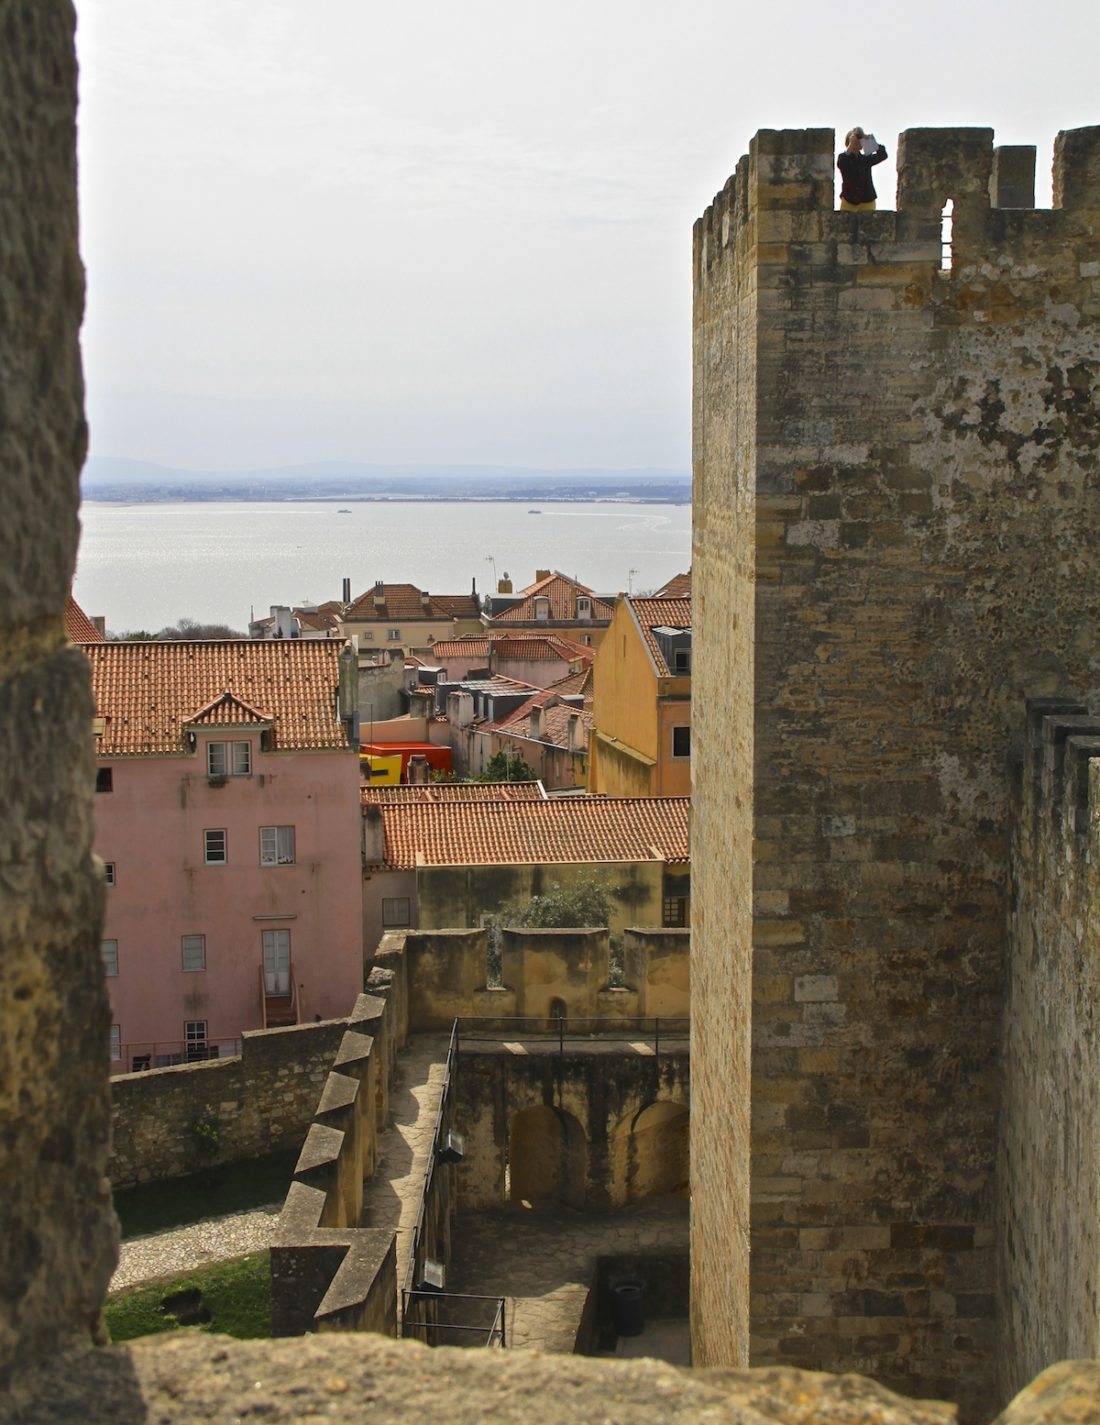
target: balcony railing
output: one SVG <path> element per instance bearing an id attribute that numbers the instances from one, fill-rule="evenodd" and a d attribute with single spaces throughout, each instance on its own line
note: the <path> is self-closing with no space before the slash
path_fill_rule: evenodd
<path id="1" fill-rule="evenodd" d="M 262 1026 L 265 1030 L 272 1025 L 273 1020 L 281 1024 L 298 1024 L 300 1020 L 300 1009 L 297 982 L 293 961 L 290 961 L 286 972 L 288 976 L 288 985 L 285 992 L 272 993 L 268 988 L 266 971 L 262 963 L 259 968 L 259 985 Z"/>
<path id="2" fill-rule="evenodd" d="M 117 1058 L 113 1057 L 110 1066 L 111 1077 L 129 1073 L 196 1063 L 239 1055 L 241 1051 L 241 1040 L 237 1038 L 208 1040 L 202 1042 L 170 1041 L 137 1041 L 120 1044 Z"/>

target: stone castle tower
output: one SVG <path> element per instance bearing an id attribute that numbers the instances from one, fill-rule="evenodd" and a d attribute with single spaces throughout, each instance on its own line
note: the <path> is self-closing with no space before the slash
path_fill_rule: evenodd
<path id="1" fill-rule="evenodd" d="M 897 147 L 898 212 L 835 212 L 833 131 L 762 131 L 695 229 L 694 407 L 696 632 L 693 863 L 693 1336 L 696 1365 L 745 1363 L 784 1363 L 871 1374 L 908 1394 L 957 1398 L 972 1419 L 1047 1350 L 1096 1354 L 1100 1340 L 1040 1343 L 1018 1319 L 1020 1272 L 1044 1250 L 1027 1203 L 1039 1190 L 1007 1148 L 997 1169 L 1008 945 L 1012 766 L 1025 747 L 1027 699 L 1064 696 L 1099 712 L 1100 409 L 1100 128 L 1060 133 L 1054 151 L 1054 209 L 1033 209 L 1034 149 L 994 148 L 992 130 L 908 130 Z M 1096 1297 L 1098 1252 L 1090 1272 L 1058 1289 Z M 941 252 L 941 214 L 953 201 L 952 247 Z"/>

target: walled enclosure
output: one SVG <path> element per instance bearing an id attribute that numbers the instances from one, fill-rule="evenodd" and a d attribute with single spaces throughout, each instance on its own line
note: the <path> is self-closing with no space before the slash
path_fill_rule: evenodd
<path id="1" fill-rule="evenodd" d="M 502 987 L 486 988 L 488 941 L 486 930 L 391 932 L 383 938 L 373 964 L 393 975 L 396 992 L 407 1002 L 407 1024 L 410 1032 L 449 1031 L 456 1017 L 473 1015 L 550 1017 L 557 1001 L 570 1017 L 686 1016 L 689 1011 L 689 931 L 634 928 L 623 932 L 624 988 L 608 989 L 609 936 L 607 930 L 585 929 L 562 930 L 506 929 L 502 932 Z"/>
<path id="2" fill-rule="evenodd" d="M 114 1189 L 187 1174 L 197 1167 L 192 1127 L 199 1118 L 214 1123 L 219 1135 L 218 1162 L 236 1161 L 298 1146 L 305 1135 L 347 1021 L 332 1021 L 244 1033 L 239 1056 L 117 1076 L 111 1079 L 112 1141 L 108 1174 Z"/>
<path id="3" fill-rule="evenodd" d="M 762 131 L 695 229 L 694 405 L 696 646 L 693 859 L 693 1338 L 696 1363 L 744 1363 L 776 1361 L 869 1373 L 908 1393 L 957 1397 L 969 1418 L 989 1414 L 996 1350 L 993 1229 L 998 1033 L 1002 1007 L 1009 812 L 1006 755 L 1024 743 L 1024 697 L 1071 691 L 1087 702 L 1097 694 L 1095 553 L 1100 527 L 1097 481 L 1097 317 L 1100 312 L 1100 129 L 1058 135 L 1052 212 L 1007 207 L 1034 200 L 1014 186 L 1021 150 L 994 149 L 991 130 L 908 130 L 898 145 L 898 212 L 836 213 L 832 130 Z M 955 204 L 950 270 L 941 270 L 941 209 Z M 749 1317 L 749 1105 L 751 1101 L 752 1257 Z"/>
<path id="4" fill-rule="evenodd" d="M 458 1210 L 494 1207 L 506 1200 L 505 1171 L 511 1154 L 512 1196 L 556 1199 L 576 1208 L 603 1212 L 658 1192 L 687 1190 L 686 1116 L 690 1100 L 688 1054 L 682 1040 L 671 1052 L 637 1054 L 598 1044 L 557 1052 L 556 1045 L 518 1055 L 507 1045 L 460 1041 L 453 1120 L 465 1139 L 465 1155 L 458 1169 Z M 656 1104 L 676 1112 L 651 1113 Z M 676 1169 L 670 1176 L 661 1174 L 665 1166 Z"/>
<path id="5" fill-rule="evenodd" d="M 7 514 L 0 527 L 0 768 L 7 794 L 0 852 L 0 1025 L 4 1072 L 0 1077 L 0 1235 L 4 1289 L 0 1302 L 0 1388 L 13 1384 L 5 1405 L 23 1425 L 53 1425 L 62 1419 L 142 1425 L 155 1415 L 159 1425 L 228 1425 L 246 1416 L 324 1417 L 337 1425 L 359 1425 L 368 1399 L 372 1425 L 392 1425 L 436 1411 L 444 1399 L 455 1425 L 492 1419 L 499 1425 L 526 1425 L 536 1398 L 542 1425 L 569 1425 L 606 1416 L 609 1395 L 635 1425 L 730 1425 L 757 1417 L 797 1425 L 813 1410 L 839 1425 L 950 1425 L 943 1407 L 908 1404 L 870 1384 L 778 1370 L 761 1374 L 687 1373 L 652 1362 L 570 1362 L 568 1388 L 563 1391 L 561 1362 L 523 1354 L 433 1352 L 372 1337 L 314 1336 L 304 1341 L 224 1342 L 185 1332 L 128 1347 L 96 1348 L 90 1344 L 115 1258 L 115 1226 L 107 1191 L 107 1001 L 99 958 L 100 884 L 90 859 L 92 786 L 91 707 L 83 661 L 63 645 L 61 620 L 75 552 L 76 474 L 84 445 L 75 340 L 82 294 L 75 240 L 73 10 L 66 0 L 0 0 L 5 42 L 0 48 L 0 356 L 0 482 Z M 1100 1366 L 1084 1363 L 1050 1370 L 1006 1416 L 1001 1425 L 1095 1419 Z"/>
<path id="6" fill-rule="evenodd" d="M 567 889 L 583 881 L 596 880 L 609 892 L 612 907 L 610 929 L 617 933 L 635 925 L 660 925 L 666 863 L 656 854 L 652 861 L 490 865 L 418 867 L 416 873 L 418 916 L 417 925 L 423 930 L 478 926 L 485 915 L 497 914 L 505 907 L 549 892 L 556 884 Z"/>

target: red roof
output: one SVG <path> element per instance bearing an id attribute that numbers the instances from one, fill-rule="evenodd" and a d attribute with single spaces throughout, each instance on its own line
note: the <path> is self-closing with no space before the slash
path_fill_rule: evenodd
<path id="1" fill-rule="evenodd" d="M 427 804 L 498 801 L 546 801 L 546 793 L 540 781 L 510 783 L 449 783 L 445 782 L 414 785 L 364 785 L 361 789 L 362 805 Z"/>
<path id="2" fill-rule="evenodd" d="M 396 869 L 412 869 L 418 866 L 443 866 L 651 861 L 682 862 L 688 859 L 689 798 L 656 797 L 616 798 L 585 795 L 544 800 L 505 800 L 381 805 L 387 864 Z"/>
<path id="3" fill-rule="evenodd" d="M 104 637 L 76 602 L 70 593 L 64 613 L 65 634 L 72 643 L 105 642 Z"/>
<path id="4" fill-rule="evenodd" d="M 610 603 L 593 594 L 592 590 L 567 576 L 555 572 L 523 590 L 524 596 L 520 602 L 494 616 L 491 621 L 492 626 L 521 622 L 536 622 L 536 598 L 546 597 L 549 602 L 548 621 L 555 623 L 576 622 L 587 624 L 606 622 L 612 618 L 613 608 Z M 576 601 L 578 595 L 589 598 L 591 605 L 591 618 L 578 621 Z"/>
<path id="5" fill-rule="evenodd" d="M 629 604 L 659 676 L 665 677 L 676 676 L 669 668 L 663 652 L 652 630 L 658 627 L 686 630 L 692 628 L 691 596 L 684 598 L 629 598 Z"/>
<path id="6" fill-rule="evenodd" d="M 431 595 L 410 584 L 383 584 L 370 588 L 351 603 L 343 616 L 345 622 L 433 620 L 480 616 L 480 603 L 476 595 Z M 381 606 L 376 605 L 375 598 L 380 593 L 382 601 Z"/>
<path id="7" fill-rule="evenodd" d="M 96 712 L 105 725 L 97 747 L 100 756 L 185 754 L 188 750 L 184 731 L 197 723 L 211 725 L 271 723 L 278 750 L 348 749 L 347 737 L 336 704 L 342 646 L 338 640 L 176 640 L 83 644 L 90 663 Z"/>
<path id="8" fill-rule="evenodd" d="M 692 590 L 692 576 L 690 570 L 685 573 L 675 575 L 651 596 L 659 599 L 666 598 L 677 598 L 690 597 Z"/>

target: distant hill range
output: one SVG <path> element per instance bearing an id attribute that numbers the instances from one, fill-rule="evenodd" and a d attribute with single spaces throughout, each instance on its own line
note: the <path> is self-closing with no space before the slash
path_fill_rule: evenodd
<path id="1" fill-rule="evenodd" d="M 334 462 L 242 471 L 203 471 L 176 469 L 140 461 L 108 457 L 90 457 L 81 478 L 85 500 L 141 502 L 172 501 L 382 500 L 555 502 L 562 501 L 616 501 L 685 504 L 691 501 L 691 477 L 687 471 L 660 469 L 540 469 L 487 466 L 365 465 L 349 462 Z"/>

